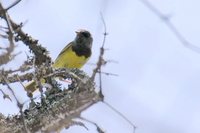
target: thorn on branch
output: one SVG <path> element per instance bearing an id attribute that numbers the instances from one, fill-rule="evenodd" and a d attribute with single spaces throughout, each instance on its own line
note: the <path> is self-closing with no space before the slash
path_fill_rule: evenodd
<path id="1" fill-rule="evenodd" d="M 73 119 L 72 124 L 73 125 L 75 125 L 83 127 L 87 130 L 89 130 L 87 126 L 82 122 L 78 121 L 74 121 Z"/>
<path id="2" fill-rule="evenodd" d="M 97 133 L 105 133 L 105 130 L 104 132 L 102 128 L 100 128 L 100 126 L 96 123 L 83 117 L 79 117 L 80 119 L 89 123 L 95 126 L 97 131 L 99 132 Z"/>
<path id="3" fill-rule="evenodd" d="M 109 76 L 120 76 L 117 74 L 107 72 L 103 72 L 101 71 L 102 74 Z M 99 70 L 98 73 L 100 73 Z"/>
<path id="4" fill-rule="evenodd" d="M 5 93 L 1 88 L 0 91 L 1 92 L 2 92 L 4 100 L 5 99 L 9 99 L 12 103 L 12 100 L 9 95 Z"/>

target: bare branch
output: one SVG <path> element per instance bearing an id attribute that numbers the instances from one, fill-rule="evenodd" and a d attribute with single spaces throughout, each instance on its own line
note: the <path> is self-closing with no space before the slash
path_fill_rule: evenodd
<path id="1" fill-rule="evenodd" d="M 112 73 L 106 72 L 102 72 L 101 70 L 101 74 L 103 74 L 109 76 L 118 76 L 120 75 Z M 97 72 L 100 73 L 100 71 Z"/>
<path id="2" fill-rule="evenodd" d="M 0 17 L 4 19 L 7 19 L 16 35 L 15 40 L 16 41 L 22 41 L 24 44 L 28 46 L 30 50 L 34 53 L 36 61 L 36 64 L 39 65 L 43 64 L 44 62 L 47 65 L 51 64 L 52 61 L 51 60 L 50 55 L 49 57 L 47 49 L 41 46 L 38 42 L 39 41 L 35 39 L 30 36 L 26 33 L 23 32 L 22 28 L 23 24 L 17 25 L 19 24 L 17 24 L 12 20 L 8 14 L 6 15 L 5 15 L 6 12 L 4 8 L 0 2 L 0 12 L 1 10 L 4 14 L 0 13 Z"/>
<path id="3" fill-rule="evenodd" d="M 11 60 L 13 59 L 13 55 L 10 54 L 14 51 L 15 44 L 14 46 L 14 41 L 13 28 L 10 21 L 8 17 L 8 15 L 6 11 L 2 6 L 0 2 L 0 12 L 1 10 L 0 14 L 2 18 L 3 17 L 5 20 L 7 24 L 8 28 L 8 33 L 7 33 L 8 35 L 9 45 L 6 49 L 7 52 L 1 55 L 0 56 L 0 65 L 6 64 L 7 63 Z"/>
<path id="4" fill-rule="evenodd" d="M 4 100 L 5 99 L 9 99 L 12 103 L 12 100 L 9 95 L 5 93 L 1 88 L 0 91 L 1 92 L 2 92 Z"/>
<path id="5" fill-rule="evenodd" d="M 7 77 L 7 80 L 11 83 L 19 82 L 18 78 L 16 77 L 20 76 L 19 77 L 22 82 L 25 81 L 31 81 L 33 76 L 33 73 L 27 73 L 25 74 L 20 75 L 16 74 L 10 75 Z M 0 75 L 0 82 L 1 84 L 5 84 L 5 82 Z M 6 74 L 1 71 L 0 70 L 1 74 L 3 73 L 5 77 Z"/>
<path id="6" fill-rule="evenodd" d="M 132 123 L 129 119 L 116 109 L 108 103 L 104 101 L 101 101 L 105 104 L 115 112 L 129 123 L 133 128 L 133 133 L 135 133 L 135 131 L 137 127 L 136 128 L 135 124 Z"/>
<path id="7" fill-rule="evenodd" d="M 197 46 L 188 41 L 176 27 L 172 22 L 171 22 L 169 17 L 161 13 L 161 11 L 160 11 L 147 0 L 138 0 L 141 2 L 149 9 L 157 16 L 162 20 L 171 31 L 183 45 L 185 47 L 195 52 L 200 53 L 200 47 Z"/>
<path id="8" fill-rule="evenodd" d="M 17 0 L 14 2 L 9 6 L 5 9 L 7 11 L 18 4 L 20 1 L 21 3 L 21 0 Z"/>
<path id="9" fill-rule="evenodd" d="M 6 39 L 9 37 L 6 35 L 0 34 L 0 37 Z"/>
<path id="10" fill-rule="evenodd" d="M 101 127 L 100 129 L 100 126 L 96 123 L 92 121 L 87 119 L 80 116 L 79 118 L 82 120 L 83 120 L 94 125 L 95 126 L 96 126 L 98 133 L 105 133 Z"/>
<path id="11" fill-rule="evenodd" d="M 94 81 L 96 74 L 99 70 L 103 64 L 101 64 L 105 61 L 103 59 L 104 51 L 104 47 L 107 34 L 108 36 L 107 31 L 105 21 L 103 17 L 102 13 L 100 13 L 102 22 L 103 22 L 104 30 L 104 36 L 101 48 L 100 49 L 100 54 L 98 60 L 96 64 L 96 68 L 94 69 L 91 77 L 91 80 Z"/>
<path id="12" fill-rule="evenodd" d="M 73 120 L 72 124 L 74 125 L 83 127 L 87 130 L 89 130 L 88 127 L 85 126 L 85 124 L 79 121 L 77 121 Z"/>
<path id="13" fill-rule="evenodd" d="M 52 69 L 51 64 L 51 58 L 49 57 L 47 49 L 41 46 L 36 39 L 33 38 L 22 30 L 23 24 L 18 24 L 13 21 L 7 13 L 7 11 L 19 3 L 22 0 L 16 0 L 13 4 L 6 8 L 4 8 L 0 1 L 0 17 L 7 22 L 8 38 L 11 46 L 5 49 L 9 55 L 7 60 L 10 61 L 11 53 L 14 49 L 14 41 L 21 41 L 33 52 L 35 56 L 32 61 L 30 65 L 34 65 L 35 73 L 27 73 L 22 75 L 14 74 L 16 72 L 29 70 L 31 67 L 25 64 L 26 67 L 22 66 L 18 69 L 9 71 L 1 70 L 0 83 L 4 84 L 11 92 L 17 102 L 17 105 L 20 111 L 20 115 L 15 115 L 12 117 L 3 117 L 0 113 L 0 130 L 2 133 L 11 132 L 51 132 L 58 131 L 63 128 L 67 128 L 73 125 L 78 125 L 87 128 L 83 123 L 79 122 L 73 121 L 74 118 L 79 118 L 82 111 L 86 110 L 88 108 L 97 102 L 103 101 L 102 86 L 102 74 L 110 75 L 114 75 L 114 74 L 102 72 L 101 67 L 107 63 L 103 58 L 104 53 L 105 49 L 104 48 L 107 34 L 107 30 L 105 21 L 101 13 L 101 18 L 103 23 L 104 29 L 104 36 L 101 48 L 100 49 L 100 53 L 96 68 L 93 71 L 91 78 L 87 76 L 79 71 L 71 71 L 67 69 Z M 20 103 L 11 87 L 10 88 L 10 83 L 19 82 L 25 88 L 22 82 L 26 80 L 32 80 L 33 78 L 36 82 L 37 86 L 39 86 L 41 94 L 39 98 L 43 99 L 43 94 L 45 94 L 44 97 L 45 102 L 36 103 L 34 106 L 30 106 L 23 112 L 23 107 L 25 102 Z M 71 77 L 76 80 L 76 85 L 71 91 L 70 89 L 66 90 L 67 89 L 62 90 L 58 84 L 54 85 L 51 80 L 55 77 Z M 40 81 L 41 78 L 49 79 L 49 82 L 52 86 L 52 88 L 45 92 L 42 91 L 43 86 L 44 87 Z M 97 73 L 99 73 L 100 90 L 99 94 L 95 92 L 94 82 L 93 82 Z M 97 131 L 100 133 L 105 133 L 96 123 L 92 123 L 97 127 Z M 30 99 L 34 100 L 35 98 Z M 1 66 L 1 60 L 0 63 Z"/>
<path id="14" fill-rule="evenodd" d="M 102 12 L 100 12 L 102 23 L 103 21 L 104 31 L 104 37 L 102 45 L 102 47 L 104 47 L 106 39 L 107 34 L 108 35 L 107 31 L 107 27 L 103 16 Z"/>
<path id="15" fill-rule="evenodd" d="M 54 93 L 50 95 L 46 93 L 47 96 L 46 100 L 49 101 L 45 104 L 41 104 L 43 103 L 37 104 L 34 108 L 30 108 L 26 110 L 25 109 L 24 115 L 25 113 L 25 121 L 29 130 L 30 129 L 31 132 L 53 132 L 61 130 L 63 128 L 67 128 L 73 125 L 77 125 L 81 126 L 81 123 L 74 122 L 73 119 L 75 118 L 79 118 L 81 112 L 85 110 L 97 102 L 99 102 L 101 99 L 98 94 L 94 90 L 88 91 L 88 85 L 84 86 L 83 85 L 81 89 L 82 91 L 81 92 L 73 93 L 72 91 L 66 90 Z M 0 121 L 0 124 L 1 133 L 14 132 L 12 133 L 24 131 L 21 129 L 23 129 L 20 123 L 20 119 L 16 119 L 17 117 L 18 116 L 14 116 L 9 118 L 5 118 Z M 1 122 L 4 121 L 3 125 Z"/>
<path id="16" fill-rule="evenodd" d="M 102 96 L 102 100 L 104 96 L 103 97 L 102 88 L 102 79 L 101 70 L 102 64 L 103 66 L 105 62 L 103 58 L 104 52 L 104 47 L 106 39 L 107 34 L 107 30 L 105 21 L 103 17 L 102 13 L 100 13 L 102 22 L 103 22 L 104 30 L 104 36 L 101 48 L 100 49 L 100 54 L 98 60 L 96 64 L 96 67 L 93 71 L 91 78 L 92 81 L 94 81 L 96 74 L 99 73 L 99 79 L 100 89 L 99 94 L 101 98 Z"/>
<path id="17" fill-rule="evenodd" d="M 10 88 L 9 82 L 3 75 L 2 77 L 4 81 L 5 81 L 8 88 L 11 92 L 15 99 L 17 103 L 17 105 L 20 110 L 20 112 L 23 124 L 24 129 L 23 129 L 25 133 L 29 133 L 29 131 L 26 125 L 24 117 L 24 114 L 22 110 L 23 108 L 23 104 L 20 103 L 15 94 L 11 87 Z"/>

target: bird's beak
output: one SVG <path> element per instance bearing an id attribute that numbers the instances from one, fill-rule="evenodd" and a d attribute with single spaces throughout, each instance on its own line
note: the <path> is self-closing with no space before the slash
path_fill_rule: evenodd
<path id="1" fill-rule="evenodd" d="M 75 31 L 76 34 L 79 34 L 81 32 L 79 31 Z"/>

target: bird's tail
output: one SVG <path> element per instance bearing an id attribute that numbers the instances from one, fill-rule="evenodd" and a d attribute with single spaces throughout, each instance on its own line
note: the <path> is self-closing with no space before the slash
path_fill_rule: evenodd
<path id="1" fill-rule="evenodd" d="M 37 83 L 33 80 L 31 81 L 26 85 L 25 86 L 25 90 L 32 93 L 37 89 L 36 84 Z"/>

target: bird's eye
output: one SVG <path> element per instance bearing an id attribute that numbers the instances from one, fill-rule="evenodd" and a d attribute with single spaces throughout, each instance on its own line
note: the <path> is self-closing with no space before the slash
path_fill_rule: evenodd
<path id="1" fill-rule="evenodd" d="M 90 33 L 86 32 L 82 32 L 82 35 L 87 38 L 90 37 Z"/>

